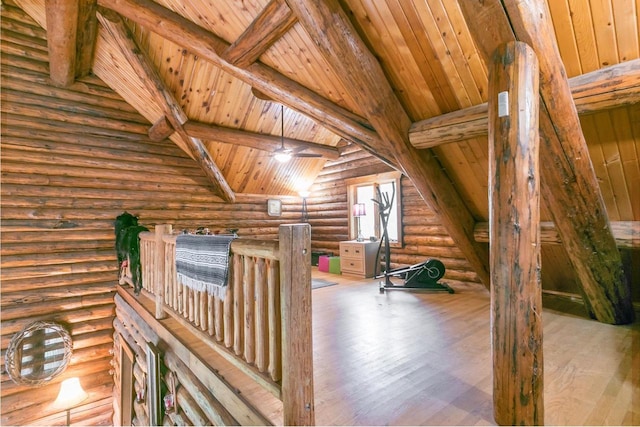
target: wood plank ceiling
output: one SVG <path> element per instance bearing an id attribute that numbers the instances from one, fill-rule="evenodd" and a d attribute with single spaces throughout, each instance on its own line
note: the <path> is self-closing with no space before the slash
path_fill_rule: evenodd
<path id="1" fill-rule="evenodd" d="M 346 0 L 341 3 L 360 34 L 380 62 L 394 90 L 412 121 L 416 122 L 486 102 L 487 71 L 472 38 L 458 2 L 439 0 L 403 0 L 369 1 Z M 160 31 L 128 21 L 131 31 L 189 120 L 276 136 L 280 134 L 280 104 L 256 98 L 249 85 L 230 75 L 186 46 L 179 45 L 159 35 Z M 595 2 L 563 0 L 548 2 L 560 51 L 568 78 L 638 58 L 640 7 L 632 0 Z M 612 220 L 639 220 L 640 212 L 632 203 L 631 190 L 640 177 L 637 165 L 638 127 L 620 125 L 637 123 L 637 106 L 609 113 L 583 117 L 583 127 Z M 268 153 L 234 144 L 225 144 L 202 138 L 233 190 L 237 192 L 278 194 L 296 192 L 293 183 L 301 177 L 310 182 L 322 166 L 322 160 L 297 159 L 286 166 L 278 165 Z M 261 63 L 349 111 L 360 114 L 360 107 L 324 60 L 299 22 L 283 34 L 258 58 Z M 476 219 L 487 219 L 487 138 L 478 137 L 435 148 L 436 153 Z M 217 1 L 214 7 L 202 0 L 156 2 L 230 43 L 235 42 L 268 5 L 269 0 L 237 1 Z M 141 89 L 144 85 L 119 52 L 114 41 L 100 31 L 95 52 L 94 73 L 113 76 L 108 83 L 153 123 L 163 116 L 161 108 Z M 340 138 L 316 121 L 287 108 L 285 114 L 285 133 L 286 137 L 336 146 Z M 19 0 L 20 4 L 45 27 L 44 0 Z M 626 135 L 617 135 L 614 129 L 626 129 Z"/>
<path id="2" fill-rule="evenodd" d="M 303 0 L 178 0 L 97 0 L 73 13 L 53 13 L 76 2 L 65 0 L 13 0 L 46 29 L 48 19 L 63 24 L 50 27 L 50 45 L 77 30 L 78 62 L 76 77 L 85 67 L 88 35 L 98 28 L 91 69 L 159 129 L 168 126 L 175 131 L 170 138 L 198 162 L 221 198 L 232 202 L 235 193 L 291 194 L 314 181 L 326 159 L 339 154 L 335 147 L 354 142 L 408 175 L 427 202 L 432 205 L 483 281 L 487 283 L 486 253 L 472 239 L 473 223 L 488 220 L 486 109 L 488 78 L 484 54 L 474 38 L 482 32 L 483 19 L 465 18 L 460 2 L 443 0 L 325 0 L 319 5 Z M 558 50 L 575 98 L 589 95 L 581 109 L 580 121 L 606 211 L 613 221 L 640 221 L 640 2 L 636 0 L 538 0 L 528 3 L 548 8 Z M 303 153 L 322 152 L 324 158 L 297 158 L 286 164 L 278 163 L 272 156 L 281 135 L 282 120 L 288 145 L 300 146 Z M 58 84 L 68 84 L 69 68 L 52 60 L 52 73 L 60 73 Z M 541 219 L 554 219 L 544 205 Z M 98 10 L 97 25 L 91 25 L 92 10 Z M 474 118 L 479 120 L 475 132 L 469 122 Z M 125 18 L 124 25 L 119 24 L 115 11 Z M 56 56 L 73 55 L 60 48 Z M 589 85 L 596 75 L 603 81 Z"/>

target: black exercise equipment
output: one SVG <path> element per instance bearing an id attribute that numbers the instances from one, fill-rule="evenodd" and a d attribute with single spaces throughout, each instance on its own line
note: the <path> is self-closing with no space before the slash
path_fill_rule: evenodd
<path id="1" fill-rule="evenodd" d="M 380 251 L 383 243 L 385 244 L 385 270 L 383 274 L 374 276 L 377 278 L 385 278 L 380 283 L 379 292 L 383 293 L 387 290 L 415 290 L 446 291 L 453 295 L 454 291 L 449 285 L 437 282 L 445 275 L 445 267 L 443 263 L 436 259 L 429 259 L 425 261 L 414 265 L 393 270 L 390 269 L 390 247 L 387 229 L 388 221 L 395 194 L 395 186 L 393 186 L 393 191 L 390 199 L 387 193 L 381 194 L 380 189 L 377 188 L 378 196 L 378 200 L 372 199 L 379 207 L 379 213 L 383 228 L 383 232 L 376 258 L 376 272 L 378 272 Z M 397 285 L 392 282 L 391 277 L 399 277 L 405 280 L 403 285 Z"/>
<path id="2" fill-rule="evenodd" d="M 429 259 L 421 263 L 415 264 L 411 266 L 388 271 L 383 274 L 375 277 L 378 278 L 384 278 L 385 280 L 380 282 L 380 293 L 384 293 L 385 290 L 401 289 L 412 290 L 420 289 L 434 291 L 446 291 L 453 295 L 454 291 L 448 284 L 437 282 L 445 275 L 445 267 L 443 263 L 436 259 Z M 391 277 L 399 277 L 405 280 L 403 285 L 396 285 L 391 281 Z"/>

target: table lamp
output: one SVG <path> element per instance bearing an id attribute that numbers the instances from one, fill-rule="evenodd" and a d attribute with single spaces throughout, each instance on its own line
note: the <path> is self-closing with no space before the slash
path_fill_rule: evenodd
<path id="1" fill-rule="evenodd" d="M 65 410 L 66 412 L 66 425 L 70 426 L 70 410 L 78 405 L 88 398 L 88 394 L 84 390 L 81 385 L 78 377 L 72 377 L 62 381 L 59 393 L 55 401 L 53 402 L 52 407 L 56 409 Z"/>
<path id="2" fill-rule="evenodd" d="M 353 206 L 353 215 L 355 219 L 356 217 L 357 223 L 357 229 L 358 231 L 356 240 L 361 243 L 364 239 L 361 233 L 360 222 L 360 218 L 366 215 L 365 207 L 365 203 L 355 203 Z"/>

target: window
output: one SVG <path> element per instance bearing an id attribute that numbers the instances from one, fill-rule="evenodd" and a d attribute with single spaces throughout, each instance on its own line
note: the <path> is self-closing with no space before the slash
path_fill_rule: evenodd
<path id="1" fill-rule="evenodd" d="M 356 239 L 359 234 L 366 240 L 373 236 L 379 240 L 384 232 L 379 210 L 380 205 L 373 200 L 378 200 L 381 194 L 383 203 L 387 199 L 391 204 L 387 227 L 390 245 L 402 245 L 401 209 L 400 172 L 386 173 L 355 178 L 344 180 L 347 186 L 349 209 L 349 233 L 350 239 Z M 365 215 L 355 218 L 353 214 L 352 207 L 357 203 L 364 204 Z"/>

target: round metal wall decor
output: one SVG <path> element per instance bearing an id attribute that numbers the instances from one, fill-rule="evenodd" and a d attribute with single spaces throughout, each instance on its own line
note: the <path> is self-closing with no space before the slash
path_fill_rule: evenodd
<path id="1" fill-rule="evenodd" d="M 59 375 L 65 370 L 70 360 L 72 351 L 72 342 L 70 334 L 61 325 L 51 322 L 37 321 L 29 325 L 12 337 L 5 355 L 5 365 L 8 376 L 17 384 L 36 386 L 42 385 Z"/>

